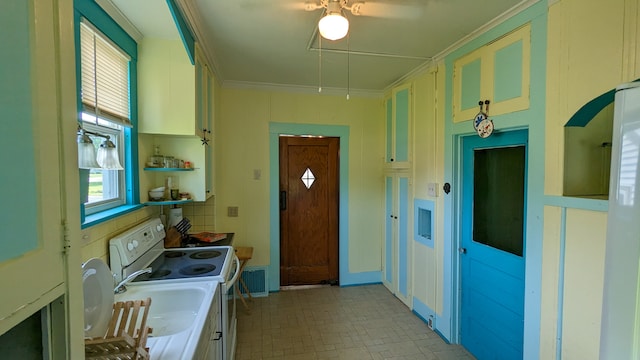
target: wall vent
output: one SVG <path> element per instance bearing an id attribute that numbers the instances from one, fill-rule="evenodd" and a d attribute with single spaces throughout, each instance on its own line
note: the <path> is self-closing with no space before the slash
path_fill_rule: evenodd
<path id="1" fill-rule="evenodd" d="M 253 297 L 264 297 L 268 296 L 268 288 L 267 267 L 257 266 L 255 267 L 247 267 L 242 271 L 241 277 L 250 292 Z M 246 297 L 246 292 L 242 285 L 238 283 L 241 294 Z"/>

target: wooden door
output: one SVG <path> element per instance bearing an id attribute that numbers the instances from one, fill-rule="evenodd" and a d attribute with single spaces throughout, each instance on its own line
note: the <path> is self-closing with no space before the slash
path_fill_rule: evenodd
<path id="1" fill-rule="evenodd" d="M 460 250 L 461 262 L 461 344 L 478 359 L 523 359 L 524 328 L 525 249 L 527 134 L 526 130 L 496 133 L 486 140 L 475 136 L 463 140 L 462 237 Z"/>
<path id="2" fill-rule="evenodd" d="M 280 260 L 281 286 L 332 283 L 338 283 L 338 218 L 339 214 L 338 173 L 338 162 L 339 138 L 294 137 L 284 136 L 280 138 Z"/>

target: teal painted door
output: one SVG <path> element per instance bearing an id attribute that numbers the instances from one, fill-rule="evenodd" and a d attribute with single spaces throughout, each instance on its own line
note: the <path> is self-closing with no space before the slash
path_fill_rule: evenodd
<path id="1" fill-rule="evenodd" d="M 475 136 L 463 139 L 462 178 L 462 221 L 460 253 L 461 275 L 461 344 L 478 359 L 522 359 L 523 341 L 525 246 L 527 137 L 527 130 L 520 130 L 495 134 L 485 140 Z"/>

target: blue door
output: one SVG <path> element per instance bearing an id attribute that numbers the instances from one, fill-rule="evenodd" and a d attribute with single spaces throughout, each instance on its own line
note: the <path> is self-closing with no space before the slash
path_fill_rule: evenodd
<path id="1" fill-rule="evenodd" d="M 461 243 L 459 248 L 461 269 L 461 344 L 479 360 L 492 359 L 523 359 L 523 337 L 525 246 L 527 144 L 528 131 L 519 130 L 494 134 L 486 140 L 476 136 L 463 139 L 462 164 Z"/>

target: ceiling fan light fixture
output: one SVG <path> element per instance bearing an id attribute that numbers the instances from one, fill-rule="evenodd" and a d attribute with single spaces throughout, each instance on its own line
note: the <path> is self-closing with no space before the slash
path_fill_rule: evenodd
<path id="1" fill-rule="evenodd" d="M 338 40 L 343 38 L 347 35 L 349 28 L 349 21 L 343 16 L 338 12 L 330 12 L 325 16 L 321 18 L 318 24 L 318 28 L 321 36 L 329 40 Z"/>

